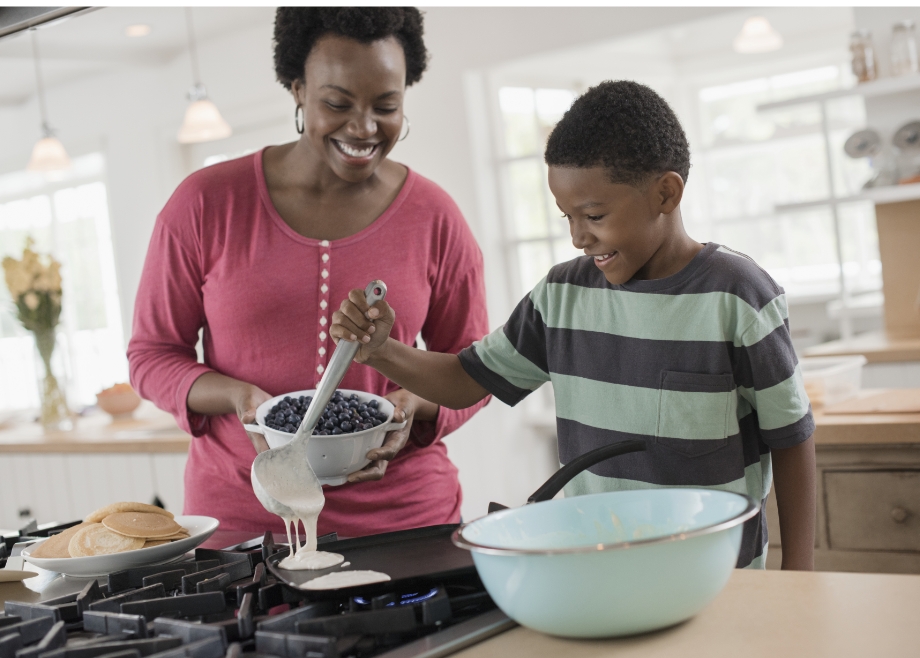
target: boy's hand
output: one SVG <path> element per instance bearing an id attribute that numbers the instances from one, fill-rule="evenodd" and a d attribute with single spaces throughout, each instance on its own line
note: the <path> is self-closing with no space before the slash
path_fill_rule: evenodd
<path id="1" fill-rule="evenodd" d="M 339 310 L 333 313 L 330 334 L 336 344 L 341 340 L 358 341 L 360 346 L 354 361 L 364 363 L 385 344 L 395 321 L 395 312 L 385 301 L 378 301 L 371 308 L 367 305 L 364 291 L 360 289 L 353 289 L 342 303 Z"/>

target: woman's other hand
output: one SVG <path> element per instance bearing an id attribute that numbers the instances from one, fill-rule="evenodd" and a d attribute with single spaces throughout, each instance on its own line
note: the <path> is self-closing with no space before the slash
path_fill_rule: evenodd
<path id="1" fill-rule="evenodd" d="M 357 341 L 360 346 L 355 358 L 358 363 L 364 363 L 385 344 L 395 321 L 395 311 L 384 301 L 379 301 L 369 307 L 366 302 L 364 290 L 353 289 L 342 303 L 339 310 L 333 313 L 330 334 L 337 345 L 340 340 Z"/>
<path id="2" fill-rule="evenodd" d="M 241 386 L 235 401 L 236 412 L 242 424 L 255 424 L 257 408 L 264 402 L 273 397 L 252 383 Z M 247 431 L 247 435 L 258 454 L 269 449 L 265 437 L 261 434 Z"/>
<path id="3" fill-rule="evenodd" d="M 407 421 L 404 428 L 388 432 L 381 447 L 369 451 L 366 456 L 372 462 L 363 469 L 348 476 L 348 483 L 379 480 L 383 478 L 389 461 L 395 458 L 407 443 L 414 420 L 436 420 L 439 407 L 403 389 L 399 389 L 385 396 L 395 406 L 393 422 Z"/>

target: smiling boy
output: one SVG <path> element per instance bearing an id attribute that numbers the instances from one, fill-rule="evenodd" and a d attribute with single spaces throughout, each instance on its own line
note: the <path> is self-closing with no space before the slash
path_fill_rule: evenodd
<path id="1" fill-rule="evenodd" d="M 407 390 L 448 408 L 466 408 L 491 393 L 511 406 L 549 380 L 555 390 L 559 456 L 562 463 L 607 443 L 638 438 L 646 441 L 647 451 L 623 455 L 592 467 L 566 486 L 566 495 L 669 486 L 707 487 L 739 492 L 764 503 L 774 479 L 782 537 L 784 569 L 813 569 L 815 505 L 813 419 L 789 335 L 784 291 L 748 257 L 714 243 L 700 244 L 686 235 L 679 207 L 690 166 L 689 146 L 678 120 L 666 102 L 651 89 L 631 81 L 603 82 L 578 98 L 550 135 L 545 155 L 551 192 L 570 226 L 573 244 L 586 255 L 555 267 L 518 305 L 505 325 L 456 355 L 420 351 L 388 338 L 395 312 L 383 301 L 368 310 L 361 291 L 353 291 L 333 318 L 332 337 L 362 341 L 356 360 L 367 363 Z M 764 568 L 768 532 L 763 511 L 745 524 L 738 566 Z"/>

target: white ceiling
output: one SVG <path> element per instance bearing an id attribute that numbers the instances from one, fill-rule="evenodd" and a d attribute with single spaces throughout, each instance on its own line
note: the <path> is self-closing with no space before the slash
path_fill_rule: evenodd
<path id="1" fill-rule="evenodd" d="M 72 17 L 39 28 L 36 32 L 40 54 L 42 75 L 46 86 L 140 66 L 161 66 L 187 50 L 188 44 L 184 9 L 180 7 L 109 7 Z M 0 39 L 0 106 L 16 105 L 27 101 L 37 92 L 30 36 L 26 31 Z M 251 26 L 255 22 L 273 22 L 275 9 L 271 7 L 249 7 L 217 8 L 197 7 L 192 10 L 192 19 L 198 43 Z M 151 25 L 150 35 L 138 38 L 127 37 L 124 33 L 126 26 L 140 23 Z"/>

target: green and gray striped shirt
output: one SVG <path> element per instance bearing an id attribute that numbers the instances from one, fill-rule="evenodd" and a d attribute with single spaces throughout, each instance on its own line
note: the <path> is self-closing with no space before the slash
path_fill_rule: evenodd
<path id="1" fill-rule="evenodd" d="M 772 482 L 770 448 L 789 448 L 808 439 L 814 431 L 814 422 L 789 334 L 787 309 L 783 290 L 747 256 L 710 242 L 686 267 L 673 276 L 657 280 L 633 280 L 618 286 L 610 284 L 588 256 L 558 265 L 519 304 L 505 325 L 460 353 L 461 364 L 474 379 L 502 401 L 512 406 L 549 380 L 555 391 L 559 457 L 562 464 L 595 448 L 626 439 L 645 439 L 647 451 L 620 456 L 592 467 L 566 486 L 566 495 L 667 486 L 709 487 L 748 494 L 756 500 L 765 500 Z M 767 540 L 766 520 L 762 513 L 745 524 L 738 566 L 763 567 Z"/>

